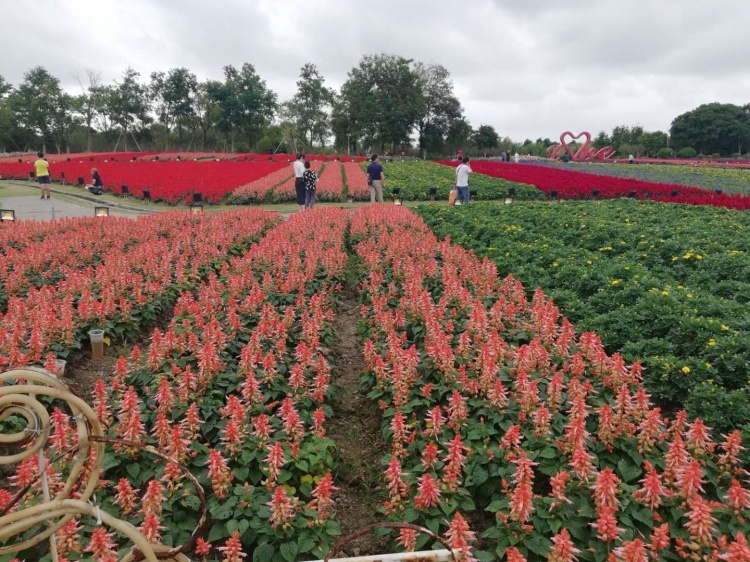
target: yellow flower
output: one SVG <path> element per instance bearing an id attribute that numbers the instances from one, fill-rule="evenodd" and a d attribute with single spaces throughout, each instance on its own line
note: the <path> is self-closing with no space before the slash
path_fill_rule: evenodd
<path id="1" fill-rule="evenodd" d="M 679 258 L 676 256 L 672 258 L 672 261 L 677 261 Z"/>
<path id="2" fill-rule="evenodd" d="M 702 260 L 702 255 L 699 255 L 699 254 L 695 256 L 697 258 L 695 259 Z"/>
<path id="3" fill-rule="evenodd" d="M 706 368 L 710 369 L 711 367 L 712 369 L 712 364 L 707 362 L 705 364 Z M 709 382 L 712 382 L 710 379 Z"/>
<path id="4" fill-rule="evenodd" d="M 722 331 L 728 331 L 729 329 L 729 327 L 725 325 L 722 325 L 721 327 Z"/>
<path id="5" fill-rule="evenodd" d="M 666 291 L 662 291 L 662 296 L 668 296 L 669 294 L 670 293 Z"/>
<path id="6" fill-rule="evenodd" d="M 616 279 L 611 281 L 611 285 L 618 285 L 621 281 L 622 280 Z"/>
<path id="7" fill-rule="evenodd" d="M 686 374 L 690 373 L 690 368 L 686 366 L 684 366 L 681 370 L 682 372 Z"/>
<path id="8" fill-rule="evenodd" d="M 709 346 L 714 346 L 718 344 L 714 338 L 711 338 L 708 343 Z"/>

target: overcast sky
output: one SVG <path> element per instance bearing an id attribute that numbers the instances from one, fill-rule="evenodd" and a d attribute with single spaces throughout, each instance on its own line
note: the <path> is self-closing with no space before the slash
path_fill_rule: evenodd
<path id="1" fill-rule="evenodd" d="M 75 91 L 74 73 L 85 75 L 86 66 L 100 71 L 105 82 L 116 79 L 129 64 L 146 79 L 151 72 L 186 65 L 202 79 L 221 78 L 223 65 L 251 62 L 283 102 L 294 94 L 300 66 L 313 61 L 324 75 L 329 86 L 339 87 L 363 54 L 387 52 L 446 66 L 454 80 L 457 94 L 473 127 L 490 123 L 502 135 L 518 140 L 540 137 L 557 138 L 563 130 L 598 132 L 622 124 L 667 130 L 674 117 L 701 104 L 716 101 L 741 104 L 750 103 L 750 0 L 565 0 L 558 2 L 535 0 L 375 0 L 97 0 L 0 0 L 2 49 L 0 75 L 17 85 L 29 68 L 41 64 L 60 79 L 67 90 Z"/>

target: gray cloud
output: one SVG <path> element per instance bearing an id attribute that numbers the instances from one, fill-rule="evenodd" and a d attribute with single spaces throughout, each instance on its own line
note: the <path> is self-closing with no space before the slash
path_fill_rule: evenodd
<path id="1" fill-rule="evenodd" d="M 608 130 L 619 124 L 639 124 L 648 129 L 667 129 L 673 117 L 702 103 L 715 102 L 750 103 L 750 71 L 745 27 L 750 18 L 750 3 L 740 0 L 663 0 L 599 1 L 569 0 L 565 2 L 485 0 L 450 2 L 443 0 L 383 0 L 373 3 L 338 0 L 213 0 L 40 0 L 32 4 L 15 0 L 0 0 L 6 54 L 0 60 L 0 74 L 17 85 L 30 67 L 43 64 L 72 91 L 75 87 L 74 73 L 83 75 L 87 66 L 101 71 L 105 81 L 115 80 L 129 64 L 145 78 L 153 71 L 186 65 L 202 79 L 221 77 L 223 65 L 251 62 L 283 101 L 294 94 L 299 68 L 308 61 L 317 64 L 330 86 L 339 87 L 363 54 L 387 52 L 426 62 L 437 62 L 449 69 L 471 124 L 491 124 L 503 135 L 519 140 L 538 136 L 555 138 L 564 130 Z"/>

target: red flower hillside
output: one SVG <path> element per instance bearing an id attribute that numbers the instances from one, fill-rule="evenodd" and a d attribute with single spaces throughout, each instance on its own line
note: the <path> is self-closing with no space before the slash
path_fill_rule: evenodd
<path id="1" fill-rule="evenodd" d="M 648 198 L 659 201 L 700 205 L 710 205 L 738 209 L 750 209 L 750 200 L 737 195 L 721 194 L 717 195 L 700 188 L 681 185 L 667 184 L 630 179 L 589 174 L 575 171 L 528 164 L 517 164 L 482 161 L 472 161 L 471 166 L 475 172 L 516 182 L 530 184 L 550 195 L 555 190 L 561 199 L 590 199 L 594 190 L 598 191 L 598 197 L 603 198 L 628 197 L 633 191 L 638 199 Z M 443 165 L 456 166 L 456 161 L 442 161 Z"/>
<path id="2" fill-rule="evenodd" d="M 101 161 L 77 160 L 54 162 L 50 165 L 51 178 L 55 182 L 77 183 L 79 177 L 89 184 L 91 180 L 91 168 L 96 167 L 102 176 L 106 190 L 121 194 L 122 185 L 128 185 L 131 194 L 141 197 L 144 189 L 149 189 L 151 199 L 174 203 L 192 199 L 190 193 L 201 192 L 206 201 L 217 201 L 237 187 L 251 183 L 289 165 L 287 162 L 253 161 L 242 162 L 230 161 L 120 161 Z M 34 165 L 25 163 L 0 163 L 0 176 L 23 179 L 28 177 Z"/>
<path id="3" fill-rule="evenodd" d="M 495 265 L 434 236 L 419 218 L 406 209 L 388 205 L 358 208 L 352 220 L 352 240 L 361 264 L 362 309 L 368 396 L 378 402 L 391 451 L 384 461 L 385 513 L 394 520 L 403 520 L 452 534 L 454 547 L 467 551 L 472 534 L 464 524 L 465 514 L 479 508 L 492 514 L 482 533 L 492 551 L 474 553 L 480 560 L 627 561 L 660 560 L 747 560 L 750 504 L 747 476 L 738 459 L 742 446 L 739 430 L 725 436 L 713 435 L 701 420 L 688 421 L 683 411 L 670 418 L 652 405 L 642 384 L 640 364 L 626 365 L 619 355 L 608 356 L 596 333 L 579 334 L 539 289 L 528 302 L 525 289 L 514 278 L 499 279 Z M 402 545 L 412 539 L 401 535 Z"/>

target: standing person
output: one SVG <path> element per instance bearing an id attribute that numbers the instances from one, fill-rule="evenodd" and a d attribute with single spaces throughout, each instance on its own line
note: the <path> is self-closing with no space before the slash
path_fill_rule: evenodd
<path id="1" fill-rule="evenodd" d="M 44 153 L 40 151 L 38 154 L 38 160 L 34 163 L 37 180 L 40 186 L 41 192 L 41 199 L 44 199 L 46 193 L 46 199 L 50 199 L 50 183 L 49 164 L 45 158 L 44 160 Z"/>
<path id="2" fill-rule="evenodd" d="M 304 177 L 305 168 L 304 161 L 305 155 L 299 152 L 293 165 L 295 178 L 296 201 L 298 206 L 298 211 L 303 211 L 305 207 L 306 192 L 305 188 Z"/>
<path id="3" fill-rule="evenodd" d="M 371 162 L 367 168 L 368 180 L 370 187 L 371 202 L 383 202 L 383 189 L 385 186 L 385 177 L 382 165 L 379 162 L 379 157 L 377 154 L 373 154 L 371 158 Z"/>
<path id="4" fill-rule="evenodd" d="M 464 156 L 461 163 L 456 169 L 456 177 L 457 199 L 461 199 L 465 204 L 470 202 L 469 191 L 469 176 L 472 170 L 468 164 L 470 158 Z"/>
<path id="5" fill-rule="evenodd" d="M 629 165 L 634 163 L 634 157 L 632 153 L 628 156 Z"/>
<path id="6" fill-rule="evenodd" d="M 311 168 L 311 164 L 307 160 L 304 164 L 305 171 L 303 177 L 306 192 L 305 205 L 304 204 L 305 209 L 312 209 L 316 201 L 316 185 L 318 181 L 316 173 Z"/>

